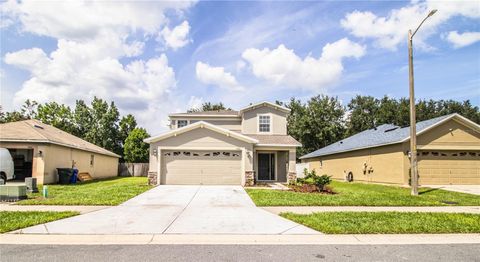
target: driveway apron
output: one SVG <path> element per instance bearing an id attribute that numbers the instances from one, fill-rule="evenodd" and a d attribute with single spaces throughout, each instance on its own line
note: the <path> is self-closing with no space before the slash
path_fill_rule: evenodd
<path id="1" fill-rule="evenodd" d="M 31 227 L 20 230 L 18 233 L 33 234 L 320 234 L 318 232 L 256 207 L 243 188 L 239 186 L 175 186 L 163 185 L 154 188 L 120 205 L 78 216 Z"/>

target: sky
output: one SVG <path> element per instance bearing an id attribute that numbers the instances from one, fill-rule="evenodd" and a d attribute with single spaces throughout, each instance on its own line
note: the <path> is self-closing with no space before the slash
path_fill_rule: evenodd
<path id="1" fill-rule="evenodd" d="M 414 38 L 415 90 L 417 99 L 440 99 L 469 100 L 476 106 L 480 106 L 480 5 L 478 1 L 304 1 L 247 2 L 229 1 L 172 2 L 146 1 L 99 2 L 65 1 L 1 1 L 0 6 L 0 103 L 6 111 L 18 109 L 27 98 L 41 103 L 53 101 L 73 106 L 78 98 L 89 102 L 96 96 L 116 104 L 122 115 L 131 113 L 152 135 L 167 130 L 168 113 L 181 112 L 205 102 L 221 102 L 235 110 L 260 101 L 287 101 L 293 97 L 306 101 L 312 96 L 320 94 L 338 97 L 345 106 L 354 95 L 388 96 L 396 98 L 408 97 L 407 31 L 417 26 L 430 10 L 439 10 L 425 22 Z"/>

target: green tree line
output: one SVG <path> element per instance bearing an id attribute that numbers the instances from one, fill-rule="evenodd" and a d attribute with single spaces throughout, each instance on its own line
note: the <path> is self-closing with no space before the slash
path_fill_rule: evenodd
<path id="1" fill-rule="evenodd" d="M 291 109 L 287 122 L 287 133 L 302 143 L 303 147 L 297 150 L 297 157 L 326 146 L 347 137 L 382 124 L 393 124 L 404 127 L 409 125 L 409 101 L 405 98 L 396 99 L 385 96 L 381 98 L 357 95 L 350 100 L 348 104 L 343 105 L 338 98 L 324 95 L 317 95 L 304 102 L 292 97 L 288 103 L 276 102 Z M 82 138 L 92 143 L 112 151 L 122 156 L 126 162 L 148 162 L 148 145 L 142 141 L 149 136 L 145 129 L 138 127 L 134 116 L 129 114 L 120 118 L 118 110 L 113 102 L 109 104 L 105 101 L 95 97 L 89 106 L 79 99 L 73 109 L 65 105 L 54 102 L 39 104 L 33 101 L 27 100 L 19 111 L 5 112 L 0 108 L 0 123 L 8 122 L 34 118 Z M 448 114 L 457 113 L 475 122 L 480 124 L 480 115 L 479 108 L 471 104 L 468 99 L 462 102 L 451 100 L 419 100 L 416 105 L 416 120 L 421 121 Z M 193 108 L 188 112 L 219 110 L 228 109 L 221 103 L 215 104 L 208 102 L 202 104 L 201 108 Z"/>
<path id="2" fill-rule="evenodd" d="M 288 134 L 302 143 L 303 147 L 297 150 L 297 156 L 301 156 L 338 141 L 344 138 L 383 124 L 392 124 L 403 127 L 409 126 L 409 100 L 405 98 L 396 99 L 385 96 L 379 99 L 371 96 L 364 96 L 358 95 L 352 98 L 345 107 L 338 98 L 322 95 L 312 97 L 304 103 L 292 97 L 288 103 L 276 102 L 292 110 L 287 118 Z M 461 102 L 450 100 L 419 100 L 416 104 L 416 120 L 421 121 L 453 113 L 457 113 L 475 122 L 480 124 L 480 115 L 479 108 L 471 104 L 469 100 Z"/>
<path id="3" fill-rule="evenodd" d="M 148 162 L 148 145 L 142 141 L 150 136 L 144 128 L 138 127 L 134 116 L 129 114 L 120 118 L 119 110 L 113 102 L 109 103 L 99 98 L 95 97 L 89 106 L 82 100 L 77 100 L 74 108 L 54 102 L 40 104 L 34 101 L 28 100 L 24 103 L 19 111 L 4 112 L 0 107 L 0 123 L 4 123 L 32 119 L 38 119 L 44 123 L 55 127 L 122 156 L 122 161 L 131 162 Z"/>

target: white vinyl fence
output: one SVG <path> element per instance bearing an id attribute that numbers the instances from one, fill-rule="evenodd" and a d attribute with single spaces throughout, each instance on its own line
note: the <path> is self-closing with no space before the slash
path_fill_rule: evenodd
<path id="1" fill-rule="evenodd" d="M 303 178 L 304 176 L 304 168 L 309 169 L 309 163 L 296 163 L 296 170 L 297 178 Z"/>

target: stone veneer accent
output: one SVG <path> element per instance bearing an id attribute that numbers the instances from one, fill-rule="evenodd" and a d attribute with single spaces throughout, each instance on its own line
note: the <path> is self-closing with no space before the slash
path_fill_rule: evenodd
<path id="1" fill-rule="evenodd" d="M 157 172 L 148 172 L 148 185 L 157 185 Z"/>
<path id="2" fill-rule="evenodd" d="M 290 184 L 295 182 L 297 177 L 296 174 L 296 172 L 288 172 L 287 177 L 287 183 Z"/>
<path id="3" fill-rule="evenodd" d="M 245 185 L 243 186 L 253 186 L 255 183 L 255 172 L 253 171 L 245 171 Z"/>

